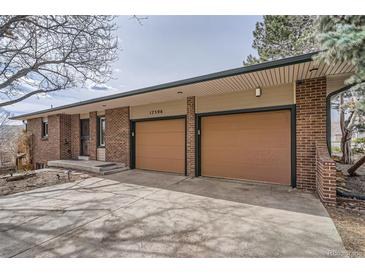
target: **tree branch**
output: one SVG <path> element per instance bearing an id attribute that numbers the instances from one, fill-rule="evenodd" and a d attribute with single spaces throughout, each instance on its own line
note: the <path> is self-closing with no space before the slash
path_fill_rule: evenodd
<path id="1" fill-rule="evenodd" d="M 30 92 L 19 97 L 15 99 L 8 101 L 4 102 L 0 102 L 0 107 L 2 107 L 14 104 L 22 101 L 34 95 L 41 93 L 47 93 L 55 91 L 62 89 L 58 87 L 53 89 L 47 90 L 41 89 Z"/>

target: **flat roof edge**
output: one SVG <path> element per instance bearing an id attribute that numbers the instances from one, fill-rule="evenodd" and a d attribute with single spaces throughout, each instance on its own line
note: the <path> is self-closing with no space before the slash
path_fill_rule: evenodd
<path id="1" fill-rule="evenodd" d="M 266 69 L 270 69 L 278 67 L 311 61 L 313 56 L 320 51 L 285 58 L 252 65 L 249 66 L 236 68 L 222 71 L 185 79 L 161 84 L 152 86 L 119 93 L 78 102 L 53 108 L 30 113 L 11 117 L 10 119 L 15 120 L 24 120 L 26 117 L 31 116 L 38 115 L 69 108 L 105 101 L 122 98 L 165 89 L 203 82 L 221 78 L 233 76 L 262 70 Z"/>

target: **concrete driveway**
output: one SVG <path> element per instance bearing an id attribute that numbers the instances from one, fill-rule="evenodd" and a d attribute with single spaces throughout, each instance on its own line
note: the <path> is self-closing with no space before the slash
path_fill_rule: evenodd
<path id="1" fill-rule="evenodd" d="M 346 256 L 345 250 L 333 223 L 321 203 L 312 195 L 294 191 L 288 192 L 289 188 L 255 184 L 245 184 L 233 181 L 202 178 L 189 179 L 185 177 L 161 173 L 132 170 L 99 178 L 95 177 L 79 182 L 37 189 L 0 198 L 0 257 L 7 257 L 317 257 Z"/>

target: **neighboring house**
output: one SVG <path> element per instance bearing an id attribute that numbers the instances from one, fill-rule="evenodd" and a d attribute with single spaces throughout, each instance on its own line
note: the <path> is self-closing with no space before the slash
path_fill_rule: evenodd
<path id="1" fill-rule="evenodd" d="M 121 162 L 132 168 L 180 173 L 189 176 L 206 176 L 239 179 L 292 186 L 311 191 L 316 190 L 316 142 L 320 148 L 321 154 L 326 143 L 326 98 L 328 94 L 343 87 L 344 80 L 353 69 L 352 64 L 340 63 L 329 66 L 312 60 L 313 53 L 220 72 L 90 100 L 15 117 L 19 120 L 27 120 L 27 128 L 34 136 L 33 160 L 34 167 L 40 168 L 50 160 L 61 159 L 78 159 L 85 156 L 93 160 Z M 331 161 L 320 155 L 317 160 L 317 184 L 333 184 L 333 177 L 330 181 L 325 171 L 329 167 L 333 173 L 334 163 L 322 165 L 322 161 Z M 333 188 L 324 187 L 319 192 L 321 199 L 333 202 Z"/>

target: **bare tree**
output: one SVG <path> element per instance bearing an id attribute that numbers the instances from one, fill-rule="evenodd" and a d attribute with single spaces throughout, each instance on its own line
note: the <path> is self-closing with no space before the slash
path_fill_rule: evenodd
<path id="1" fill-rule="evenodd" d="M 139 25 L 143 26 L 143 20 L 147 20 L 149 18 L 146 16 L 143 17 L 141 16 L 134 15 L 130 17 L 129 20 L 135 20 L 137 21 Z"/>
<path id="2" fill-rule="evenodd" d="M 364 113 L 365 115 L 365 84 L 363 83 L 354 86 L 335 96 L 332 102 L 332 108 L 337 109 L 339 113 L 341 134 L 341 149 L 342 153 L 341 162 L 345 164 L 352 164 L 353 162 L 352 147 L 351 143 L 353 135 L 355 131 L 359 126 L 363 126 L 365 122 Z"/>
<path id="3" fill-rule="evenodd" d="M 4 110 L 0 108 L 0 128 L 4 126 L 8 121 L 9 116 L 10 118 L 10 114 L 9 112 Z"/>
<path id="4" fill-rule="evenodd" d="M 94 83 L 103 83 L 111 78 L 111 63 L 117 59 L 117 38 L 115 34 L 116 24 L 113 16 L 0 16 L 0 107 L 16 103 L 36 94 L 45 93 L 78 86 L 82 86 L 89 82 Z"/>

